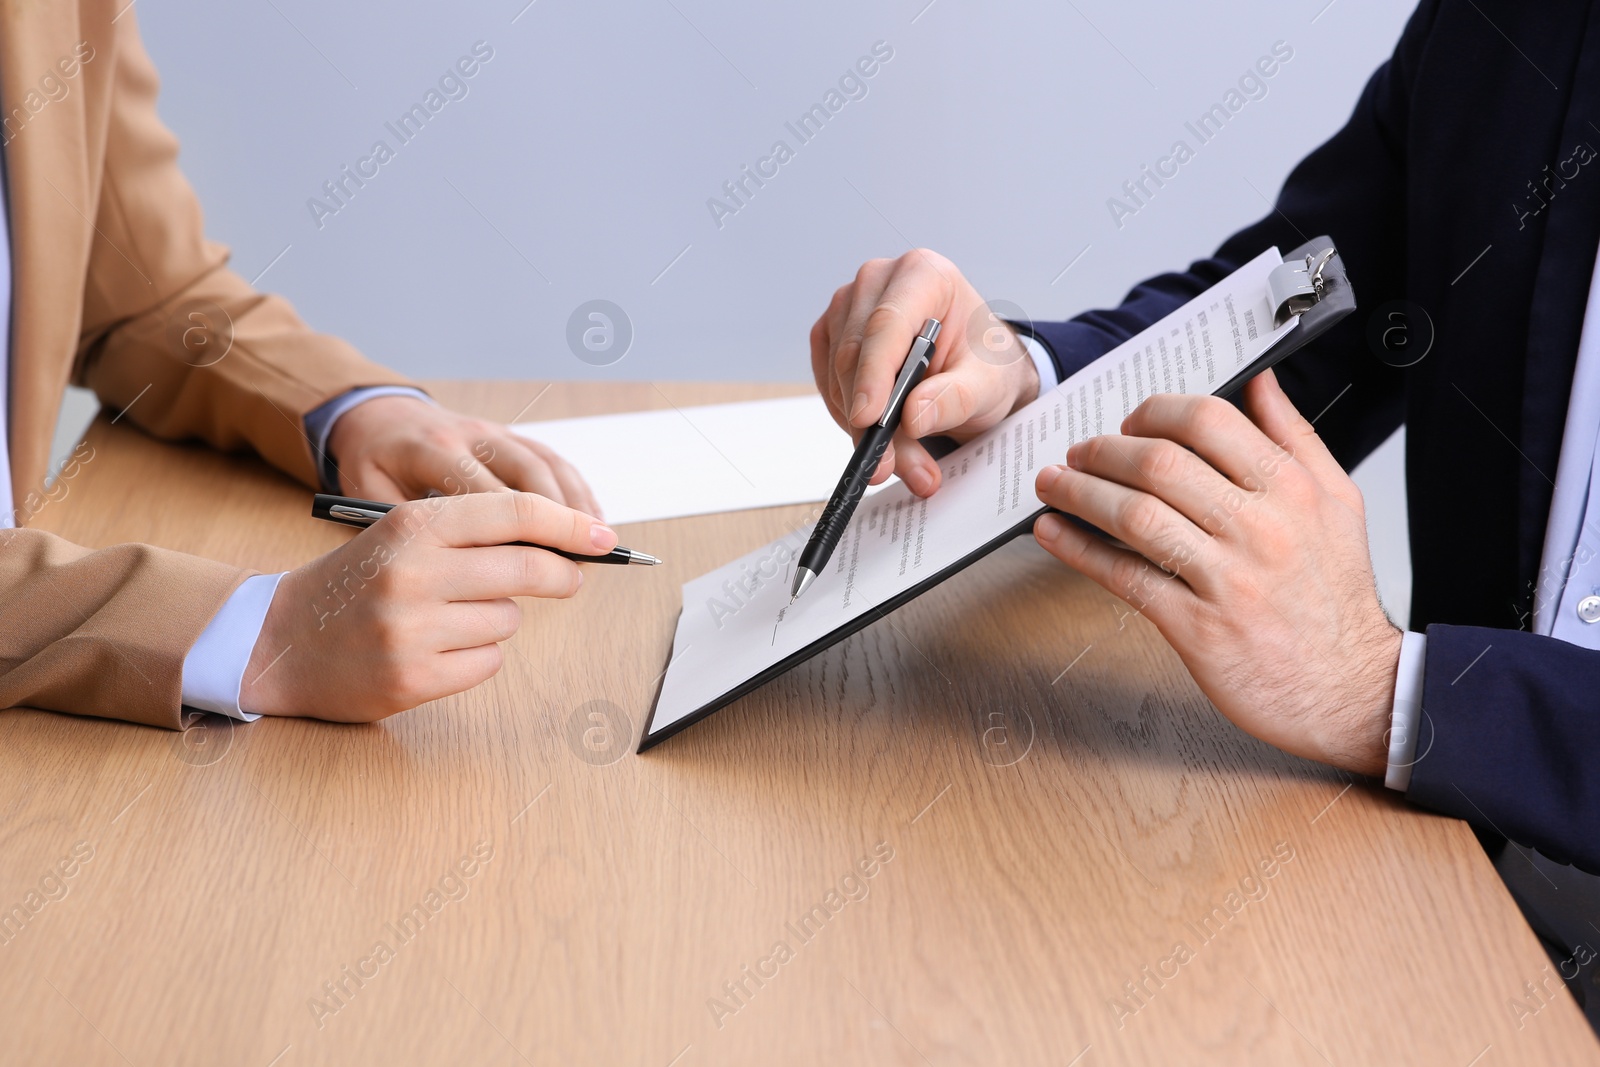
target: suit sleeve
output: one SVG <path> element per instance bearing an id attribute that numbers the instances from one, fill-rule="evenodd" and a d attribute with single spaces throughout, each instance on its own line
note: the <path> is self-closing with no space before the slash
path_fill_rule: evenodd
<path id="1" fill-rule="evenodd" d="M 1600 874 L 1600 777 L 1592 765 L 1600 739 L 1600 653 L 1525 632 L 1437 624 L 1429 627 L 1417 754 L 1407 799 L 1536 848 L 1553 858 Z M 1031 323 L 1033 333 L 1047 343 L 1064 378 L 1213 284 L 1270 245 L 1293 248 L 1314 234 L 1327 233 L 1338 244 L 1362 307 L 1369 311 L 1404 296 L 1409 99 L 1438 3 L 1425 0 L 1411 19 L 1392 57 L 1370 78 L 1348 123 L 1292 170 L 1270 214 L 1226 240 L 1214 256 L 1140 283 L 1116 309 L 1089 312 L 1064 323 Z M 1347 470 L 1382 442 L 1403 419 L 1403 375 L 1366 350 L 1364 314 L 1356 314 L 1279 366 L 1278 375 L 1302 413 L 1318 414 L 1317 429 Z"/>
<path id="2" fill-rule="evenodd" d="M 1117 308 L 1086 312 L 1066 322 L 1030 324 L 1032 332 L 1049 346 L 1063 379 L 1221 280 L 1270 245 L 1287 251 L 1322 233 L 1335 240 L 1363 309 L 1374 309 L 1405 294 L 1406 152 L 1411 92 L 1438 3 L 1424 0 L 1409 22 L 1391 58 L 1371 77 L 1346 125 L 1292 169 L 1270 213 L 1226 240 L 1213 256 L 1192 263 L 1186 270 L 1154 276 L 1133 288 Z M 1387 439 L 1403 419 L 1403 372 L 1383 363 L 1366 347 L 1364 314 L 1352 315 L 1278 367 L 1277 374 L 1291 400 L 1310 417 L 1326 412 L 1317 422 L 1318 431 L 1347 470 Z"/>
<path id="3" fill-rule="evenodd" d="M 165 439 L 197 438 L 222 450 L 252 450 L 306 485 L 317 486 L 319 464 L 302 426 L 305 414 L 355 387 L 415 384 L 369 361 L 343 340 L 310 330 L 284 299 L 258 292 L 226 266 L 228 249 L 205 239 L 198 199 L 177 166 L 178 142 L 156 116 L 158 77 L 141 43 L 130 10 L 110 46 L 113 83 L 104 114 L 90 117 L 105 124 L 105 151 L 95 213 L 96 230 L 84 296 L 84 320 L 74 379 L 149 433 Z"/>
<path id="4" fill-rule="evenodd" d="M 1437 624 L 1429 626 L 1417 751 L 1407 794 L 1409 800 L 1533 847 L 1553 859 L 1600 874 L 1600 777 L 1593 766 L 1600 740 L 1600 653 L 1553 638 L 1517 631 Z"/>
<path id="5" fill-rule="evenodd" d="M 250 571 L 146 545 L 123 545 L 92 551 L 40 530 L 0 530 L 0 709 L 22 706 L 116 719 L 175 729 L 181 727 L 181 690 L 184 658 L 215 613 Z"/>

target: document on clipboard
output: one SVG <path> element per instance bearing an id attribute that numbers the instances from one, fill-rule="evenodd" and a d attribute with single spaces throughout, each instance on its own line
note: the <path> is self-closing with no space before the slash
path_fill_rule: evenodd
<path id="1" fill-rule="evenodd" d="M 809 525 L 685 584 L 673 647 L 638 747 L 644 751 L 899 607 L 1018 535 L 1046 510 L 1032 490 L 1036 471 L 1061 460 L 1071 444 L 1112 431 L 1148 396 L 1159 393 L 1232 395 L 1251 377 L 1305 344 L 1355 308 L 1354 298 L 1331 239 L 1309 241 L 1285 260 L 1271 247 L 1186 304 L 1094 361 L 985 433 L 942 457 L 942 488 L 931 498 L 919 498 L 895 482 L 861 502 L 825 572 L 818 575 L 806 596 L 791 604 L 790 587 L 797 559 L 811 531 Z"/>

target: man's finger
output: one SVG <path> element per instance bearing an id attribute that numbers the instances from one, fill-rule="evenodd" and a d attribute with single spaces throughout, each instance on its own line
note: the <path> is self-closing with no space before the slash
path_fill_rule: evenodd
<path id="1" fill-rule="evenodd" d="M 1269 368 L 1247 383 L 1244 392 L 1245 412 L 1253 423 L 1272 441 L 1282 446 L 1330 492 L 1341 493 L 1352 484 L 1347 473 L 1329 451 L 1312 424 L 1294 406 L 1277 381 L 1274 373 Z"/>
<path id="2" fill-rule="evenodd" d="M 869 483 L 871 485 L 879 485 L 895 473 L 897 460 L 896 449 L 892 440 L 880 458 L 879 463 Z"/>
<path id="3" fill-rule="evenodd" d="M 842 406 L 849 424 L 854 425 L 864 402 L 863 395 L 856 382 L 860 368 L 860 358 L 868 322 L 893 278 L 896 262 L 878 258 L 862 265 L 851 288 L 850 298 L 833 339 L 832 363 Z"/>
<path id="4" fill-rule="evenodd" d="M 848 429 L 847 413 L 843 411 L 839 397 L 837 383 L 831 367 L 831 336 L 827 322 L 829 312 L 825 312 L 812 327 L 809 337 L 813 375 L 818 391 L 834 420 L 843 428 Z"/>
<path id="5" fill-rule="evenodd" d="M 1036 491 L 1043 502 L 1111 534 L 1165 572 L 1176 574 L 1202 595 L 1217 591 L 1217 583 L 1212 572 L 1218 561 L 1218 550 L 1213 540 L 1159 497 L 1063 466 L 1050 466 L 1041 470 L 1036 479 Z"/>
<path id="6" fill-rule="evenodd" d="M 938 464 L 916 438 L 902 433 L 895 436 L 895 470 L 901 479 L 914 494 L 923 497 L 931 496 L 938 488 L 942 480 L 942 473 Z"/>
<path id="7" fill-rule="evenodd" d="M 1218 397 L 1174 394 L 1157 394 L 1144 401 L 1123 421 L 1121 432 L 1129 436 L 1168 439 L 1190 449 L 1240 487 L 1252 491 L 1260 490 L 1288 457 L 1241 412 L 1230 403 Z"/>
<path id="8" fill-rule="evenodd" d="M 523 492 L 493 492 L 454 497 L 439 497 L 400 505 L 377 525 L 414 531 L 442 547 L 495 546 L 520 541 L 562 549 L 579 554 L 600 554 L 608 551 L 618 543 L 613 530 L 589 516 L 535 494 Z"/>
<path id="9" fill-rule="evenodd" d="M 819 391 L 842 428 L 849 429 L 845 407 L 833 362 L 833 353 L 836 348 L 853 289 L 852 282 L 836 290 L 827 307 L 813 326 L 810 335 L 813 373 Z"/>
<path id="10" fill-rule="evenodd" d="M 864 323 L 859 360 L 850 389 L 851 425 L 864 428 L 881 416 L 895 379 L 916 336 L 927 318 L 946 319 L 953 296 L 953 267 L 940 267 L 932 253 L 917 251 L 897 259 L 893 276 Z"/>
<path id="11" fill-rule="evenodd" d="M 1195 595 L 1180 581 L 1171 579 L 1138 554 L 1109 544 L 1100 538 L 1072 525 L 1059 515 L 1045 514 L 1034 525 L 1035 539 L 1051 554 L 1129 604 L 1159 625 L 1171 617 L 1172 609 L 1184 599 Z"/>
<path id="12" fill-rule="evenodd" d="M 1003 388 L 992 368 L 979 362 L 965 361 L 948 370 L 929 375 L 907 396 L 903 418 L 904 430 L 918 438 L 964 431 L 961 436 L 986 429 L 1006 413 L 997 410 Z"/>
<path id="13" fill-rule="evenodd" d="M 1104 435 L 1074 445 L 1067 453 L 1069 465 L 1082 472 L 1160 497 L 1197 526 L 1214 537 L 1222 533 L 1250 499 L 1252 495 L 1231 482 L 1189 450 L 1166 439 Z"/>

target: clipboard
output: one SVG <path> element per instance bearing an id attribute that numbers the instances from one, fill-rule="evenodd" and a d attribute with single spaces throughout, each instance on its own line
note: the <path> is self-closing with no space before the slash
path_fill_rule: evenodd
<path id="1" fill-rule="evenodd" d="M 1318 236 L 1291 251 L 1267 276 L 1267 301 L 1278 326 L 1298 315 L 1298 324 L 1220 386 L 1211 394 L 1231 399 L 1247 381 L 1319 337 L 1356 308 L 1356 299 L 1340 256 L 1330 237 Z M 653 729 L 662 694 L 675 657 L 670 649 L 635 751 L 644 752 L 893 612 L 1017 537 L 1030 532 L 1036 519 L 1050 509 L 1042 505 L 999 534 L 960 558 L 848 620 L 658 731 Z"/>

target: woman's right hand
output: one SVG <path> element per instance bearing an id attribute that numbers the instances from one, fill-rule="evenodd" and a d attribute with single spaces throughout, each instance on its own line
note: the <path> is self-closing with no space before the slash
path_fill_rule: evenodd
<path id="1" fill-rule="evenodd" d="M 418 500 L 402 504 L 347 544 L 283 576 L 245 672 L 239 703 L 244 712 L 358 722 L 373 721 L 473 687 L 500 671 L 503 653 L 498 644 L 517 632 L 522 614 L 512 597 L 566 598 L 579 591 L 580 566 L 550 552 L 506 543 L 522 540 L 582 554 L 604 554 L 617 544 L 615 532 L 588 515 L 529 492 L 502 491 Z"/>

